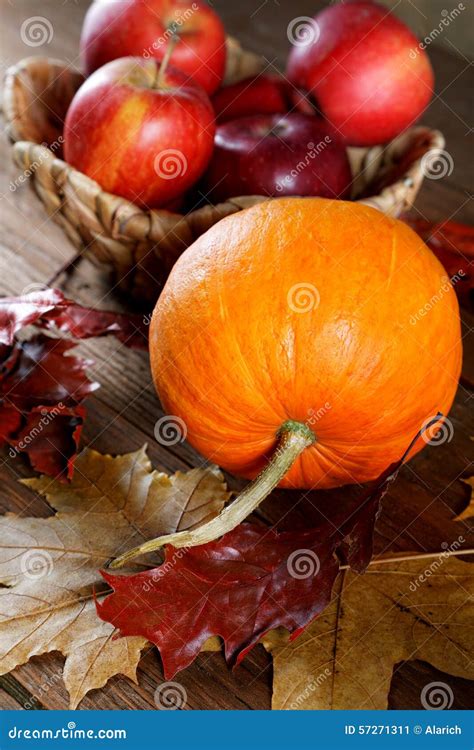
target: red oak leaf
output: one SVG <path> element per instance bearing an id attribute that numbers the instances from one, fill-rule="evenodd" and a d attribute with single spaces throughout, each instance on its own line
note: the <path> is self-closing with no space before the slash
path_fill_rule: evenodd
<path id="1" fill-rule="evenodd" d="M 371 560 L 374 528 L 382 497 L 396 477 L 411 445 L 400 461 L 388 468 L 373 488 L 358 500 L 355 509 L 352 502 L 336 508 L 330 519 L 308 531 L 278 533 L 274 530 L 248 523 L 242 524 L 218 540 L 201 546 L 179 549 L 167 548 L 164 563 L 158 568 L 130 576 L 101 573 L 114 592 L 96 605 L 99 616 L 116 627 L 121 636 L 142 635 L 160 649 L 166 678 L 170 679 L 194 660 L 209 637 L 217 635 L 223 638 L 227 662 L 239 663 L 266 632 L 280 626 L 287 628 L 294 639 L 329 603 L 333 585 L 339 570 L 338 553 L 356 570 L 363 571 Z"/>
<path id="2" fill-rule="evenodd" d="M 117 339 L 131 348 L 148 350 L 148 329 L 144 316 L 124 314 L 108 311 L 93 310 L 73 303 L 60 310 L 58 314 L 51 318 L 51 322 L 60 330 L 70 333 L 74 338 L 79 339 L 109 335 L 114 335 Z"/>
<path id="3" fill-rule="evenodd" d="M 64 296 L 58 289 L 46 289 L 42 291 L 34 292 L 18 297 L 8 297 L 0 298 L 0 344 L 9 345 L 13 343 L 15 334 L 22 328 L 27 325 L 35 323 L 42 317 L 57 310 L 66 304 Z"/>
<path id="4" fill-rule="evenodd" d="M 85 416 L 85 408 L 81 406 L 69 408 L 60 405 L 47 408 L 35 408 L 27 415 L 24 427 L 10 442 L 10 456 L 23 452 L 27 453 L 32 467 L 38 472 L 52 476 L 64 476 L 71 479 L 74 468 L 74 462 L 78 452 L 80 438 Z M 0 415 L 3 419 L 3 411 Z"/>
<path id="5" fill-rule="evenodd" d="M 21 296 L 0 298 L 0 344 L 13 344 L 14 334 L 27 325 L 34 324 L 38 327 L 55 327 L 70 334 L 76 339 L 113 335 L 130 348 L 148 349 L 148 329 L 144 316 L 97 310 L 82 306 L 66 298 L 59 289 L 46 289 Z"/>
<path id="6" fill-rule="evenodd" d="M 74 346 L 73 342 L 39 334 L 26 341 L 17 342 L 11 346 L 5 359 L 0 378 L 0 444 L 7 442 L 10 446 L 10 454 L 13 458 L 19 453 L 27 453 L 33 468 L 52 476 L 61 475 L 68 478 L 72 476 L 74 459 L 77 453 L 85 412 L 81 404 L 85 397 L 98 388 L 98 384 L 90 381 L 85 371 L 91 362 L 76 356 L 66 356 Z"/>
<path id="7" fill-rule="evenodd" d="M 17 340 L 16 335 L 24 326 L 33 325 L 37 328 L 60 331 L 79 339 L 111 334 L 129 346 L 142 349 L 147 347 L 146 323 L 142 317 L 95 310 L 83 307 L 64 297 L 63 293 L 55 289 L 47 289 L 21 296 L 0 299 L 0 445 L 9 443 L 10 455 L 27 454 L 33 467 L 41 472 L 54 476 L 71 477 L 86 411 L 81 405 L 85 398 L 97 388 L 99 384 L 89 381 L 86 370 L 92 362 L 70 354 L 75 342 L 38 333 L 25 340 Z"/>
<path id="8" fill-rule="evenodd" d="M 50 338 L 40 333 L 26 341 L 16 343 L 12 349 L 9 360 L 15 359 L 15 365 L 8 375 L 0 380 L 0 396 L 4 403 L 12 405 L 24 412 L 29 412 L 37 407 L 52 406 L 59 404 L 69 407 L 78 405 L 88 395 L 98 388 L 98 384 L 90 381 L 85 370 L 92 362 L 76 356 L 66 356 L 74 346 L 74 342 L 61 339 Z"/>

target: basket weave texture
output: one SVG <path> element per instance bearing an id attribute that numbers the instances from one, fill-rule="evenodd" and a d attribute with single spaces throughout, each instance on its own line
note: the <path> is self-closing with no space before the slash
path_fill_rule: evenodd
<path id="1" fill-rule="evenodd" d="M 155 302 L 162 284 L 179 255 L 199 236 L 222 218 L 269 198 L 263 196 L 240 196 L 217 205 L 206 205 L 185 215 L 162 210 L 144 210 L 120 197 L 103 191 L 97 183 L 71 167 L 61 159 L 63 122 L 70 102 L 84 77 L 59 60 L 31 56 L 8 68 L 4 82 L 3 106 L 15 162 L 28 178 L 50 217 L 61 226 L 75 248 L 112 272 L 113 283 L 144 304 Z M 421 160 L 427 151 L 443 149 L 444 139 L 441 133 L 425 127 L 414 127 L 384 147 L 347 149 L 354 179 L 352 197 L 393 216 L 398 216 L 413 204 L 423 179 Z M 235 40 L 229 38 L 226 83 L 233 83 L 260 72 L 263 64 L 258 55 L 243 50 Z"/>

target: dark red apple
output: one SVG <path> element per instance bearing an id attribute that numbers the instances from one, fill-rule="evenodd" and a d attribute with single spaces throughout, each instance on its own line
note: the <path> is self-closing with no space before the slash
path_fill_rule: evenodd
<path id="1" fill-rule="evenodd" d="M 433 92 L 434 76 L 428 57 L 411 31 L 384 7 L 372 2 L 354 0 L 330 6 L 318 13 L 305 29 L 293 30 L 293 46 L 288 61 L 287 74 L 292 83 L 314 94 L 321 111 L 348 144 L 364 146 L 386 143 L 415 122 L 430 101 Z"/>
<path id="2" fill-rule="evenodd" d="M 178 35 L 179 41 L 172 53 L 172 64 L 194 78 L 210 95 L 218 88 L 224 76 L 226 55 L 224 27 L 217 14 L 200 0 L 95 0 L 87 12 L 82 30 L 80 47 L 83 66 L 88 75 L 111 60 L 126 56 L 140 56 L 162 60 L 174 34 Z"/>
<path id="3" fill-rule="evenodd" d="M 349 197 L 351 182 L 351 171 L 345 149 L 329 126 L 322 119 L 303 114 L 296 113 L 283 115 L 258 115 L 242 118 L 219 125 L 216 132 L 214 153 L 205 178 L 205 186 L 212 201 L 223 201 L 230 197 L 249 195 L 287 196 L 291 195 L 343 198 Z"/>
<path id="4" fill-rule="evenodd" d="M 160 207 L 169 205 L 199 179 L 206 167 L 212 154 L 215 129 L 214 115 L 210 101 L 204 90 L 179 70 L 169 67 L 164 70 L 156 60 L 127 57 L 110 62 L 90 76 L 77 92 L 67 113 L 64 135 L 65 158 L 67 162 L 99 183 L 103 189 L 146 207 Z"/>

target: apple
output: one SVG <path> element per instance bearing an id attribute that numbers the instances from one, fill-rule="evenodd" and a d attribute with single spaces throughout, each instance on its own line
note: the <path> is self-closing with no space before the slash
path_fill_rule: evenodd
<path id="1" fill-rule="evenodd" d="M 214 153 L 205 177 L 205 188 L 211 199 L 216 202 L 240 195 L 286 196 L 290 195 L 344 198 L 349 196 L 352 177 L 346 151 L 331 127 L 323 119 L 304 114 L 294 113 L 290 114 L 256 115 L 237 119 L 217 126 Z"/>
<path id="2" fill-rule="evenodd" d="M 306 28 L 293 29 L 291 36 L 294 45 L 289 56 L 287 74 L 291 82 L 314 94 L 321 111 L 349 145 L 367 146 L 388 142 L 416 121 L 428 104 L 433 94 L 434 76 L 428 57 L 411 31 L 382 5 L 361 0 L 355 0 L 327 7 L 306 23 Z"/>
<path id="3" fill-rule="evenodd" d="M 218 90 L 211 99 L 216 115 L 216 122 L 221 123 L 241 117 L 256 114 L 285 113 L 288 109 L 288 105 L 286 93 L 286 82 L 279 75 L 262 75 L 248 78 L 235 84 L 225 86 Z"/>
<path id="4" fill-rule="evenodd" d="M 272 74 L 261 74 L 254 77 L 250 77 L 237 83 L 221 87 L 214 95 L 211 100 L 216 114 L 216 121 L 220 123 L 246 116 L 257 114 L 283 113 L 290 111 L 297 111 L 309 114 L 315 114 L 315 109 L 305 92 L 298 89 L 291 84 L 283 76 Z"/>
<path id="5" fill-rule="evenodd" d="M 222 22 L 214 11 L 199 0 L 95 0 L 87 12 L 82 30 L 80 46 L 82 63 L 87 75 L 113 59 L 129 56 L 141 56 L 161 61 L 174 35 L 180 40 L 172 54 L 172 64 L 194 78 L 210 95 L 218 88 L 224 76 L 226 56 L 226 36 Z"/>
<path id="6" fill-rule="evenodd" d="M 211 103 L 205 91 L 180 71 L 153 59 L 127 57 L 112 61 L 92 74 L 77 91 L 66 116 L 64 135 L 65 158 L 68 163 L 99 183 L 103 189 L 148 208 L 170 205 L 200 178 L 208 163 L 212 153 L 215 130 L 215 121 Z"/>

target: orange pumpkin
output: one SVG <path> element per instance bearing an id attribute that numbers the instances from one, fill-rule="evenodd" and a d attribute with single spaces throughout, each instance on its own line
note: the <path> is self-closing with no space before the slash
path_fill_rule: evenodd
<path id="1" fill-rule="evenodd" d="M 205 457 L 237 475 L 253 478 L 267 465 L 280 437 L 283 444 L 270 463 L 271 482 L 266 469 L 260 493 L 278 483 L 286 488 L 328 488 L 375 479 L 402 454 L 427 419 L 449 410 L 457 387 L 462 355 L 458 304 L 444 269 L 420 238 L 406 225 L 362 204 L 331 200 L 290 198 L 265 202 L 223 220 L 198 239 L 178 260 L 156 305 L 150 330 L 150 352 L 154 383 L 165 409 L 185 421 L 188 441 Z M 412 455 L 426 444 L 421 438 L 413 448 Z M 176 535 L 168 540 L 177 546 Z"/>

